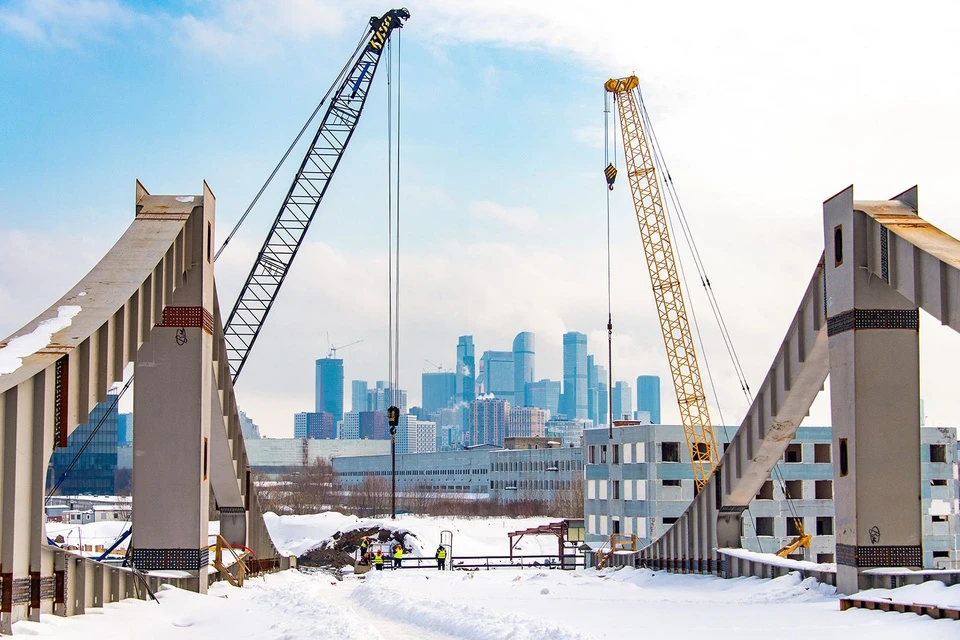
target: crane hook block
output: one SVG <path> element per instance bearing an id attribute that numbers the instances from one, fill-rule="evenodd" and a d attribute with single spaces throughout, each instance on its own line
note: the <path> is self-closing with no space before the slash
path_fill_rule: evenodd
<path id="1" fill-rule="evenodd" d="M 388 423 L 390 427 L 395 427 L 399 424 L 400 412 L 399 408 L 395 406 L 388 407 L 387 413 Z"/>
<path id="2" fill-rule="evenodd" d="M 617 170 L 615 166 L 611 163 L 605 168 L 604 172 L 608 186 L 609 190 L 613 191 L 614 183 L 617 174 Z"/>

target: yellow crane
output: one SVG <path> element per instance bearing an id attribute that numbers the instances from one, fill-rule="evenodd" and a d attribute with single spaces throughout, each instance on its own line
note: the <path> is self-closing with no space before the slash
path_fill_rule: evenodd
<path id="1" fill-rule="evenodd" d="M 618 108 L 626 166 L 649 273 L 691 462 L 697 493 L 702 489 L 719 459 L 714 432 L 709 413 L 687 313 L 653 155 L 636 94 L 640 82 L 636 75 L 625 78 L 607 80 L 604 88 L 613 95 Z M 610 189 L 617 170 L 610 164 L 605 171 Z"/>
<path id="2" fill-rule="evenodd" d="M 653 153 L 638 97 L 639 81 L 635 75 L 624 78 L 607 80 L 605 90 L 613 95 L 618 109 L 627 170 L 650 277 L 693 470 L 696 492 L 701 490 L 719 460 L 715 436 L 706 401 L 670 235 Z M 799 534 L 776 553 L 784 558 L 801 547 L 809 548 L 812 536 L 804 531 L 802 518 L 795 513 L 793 517 Z M 611 163 L 604 171 L 611 190 L 618 170 Z M 786 495 L 787 491 L 781 478 L 781 484 Z"/>

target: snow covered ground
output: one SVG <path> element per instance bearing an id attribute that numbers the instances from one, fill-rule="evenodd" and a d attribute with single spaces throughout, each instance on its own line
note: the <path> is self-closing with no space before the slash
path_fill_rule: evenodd
<path id="1" fill-rule="evenodd" d="M 693 637 L 701 634 L 720 639 L 832 640 L 921 638 L 931 640 L 960 638 L 960 622 L 904 614 L 859 610 L 841 611 L 833 589 L 793 574 L 772 580 L 749 578 L 724 580 L 708 576 L 678 575 L 634 569 L 561 571 L 538 569 L 440 572 L 435 569 L 370 572 L 362 579 L 348 575 L 342 583 L 322 573 L 308 574 L 290 571 L 251 580 L 240 590 L 218 582 L 206 597 L 170 588 L 159 593 L 160 602 L 124 601 L 69 620 L 46 615 L 41 623 L 20 622 L 14 625 L 14 634 L 79 640 L 109 637 L 192 639 L 220 637 L 296 640 L 310 638 L 386 638 L 500 640 L 650 637 Z M 455 527 L 454 548 L 463 547 L 460 553 L 505 553 L 507 532 L 547 520 L 460 520 L 405 518 L 394 523 L 418 534 L 424 549 L 435 548 L 440 529 Z M 336 514 L 277 519 L 269 524 L 280 546 L 322 540 L 337 530 L 336 521 L 349 527 L 368 523 Z M 913 601 L 949 603 L 960 600 L 960 588 L 937 585 L 910 587 L 870 595 Z M 552 540 L 544 535 L 545 552 Z"/>

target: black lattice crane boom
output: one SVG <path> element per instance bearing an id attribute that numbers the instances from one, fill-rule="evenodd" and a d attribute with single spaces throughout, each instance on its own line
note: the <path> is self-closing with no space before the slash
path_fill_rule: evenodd
<path id="1" fill-rule="evenodd" d="M 380 18 L 372 17 L 366 43 L 356 50 L 346 66 L 350 68 L 330 100 L 319 127 L 288 191 L 278 214 L 224 327 L 228 359 L 233 381 L 237 379 L 295 257 L 356 127 L 385 46 L 394 30 L 400 28 L 410 15 L 406 8 L 390 10 Z"/>

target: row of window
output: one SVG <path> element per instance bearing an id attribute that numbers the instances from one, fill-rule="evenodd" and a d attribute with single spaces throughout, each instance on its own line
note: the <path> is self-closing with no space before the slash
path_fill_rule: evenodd
<path id="1" fill-rule="evenodd" d="M 620 451 L 621 445 L 617 444 L 609 445 L 593 445 L 588 447 L 588 464 L 608 464 L 609 457 L 609 464 L 620 464 Z M 660 462 L 681 462 L 681 442 L 660 442 Z M 796 464 L 803 463 L 803 445 L 799 443 L 791 443 L 783 453 L 783 462 L 790 464 Z M 831 443 L 814 443 L 814 463 L 832 463 Z M 947 463 L 947 444 L 929 444 L 929 460 L 933 463 Z M 641 462 L 641 449 L 645 443 L 637 443 L 637 462 Z M 632 444 L 624 444 L 624 450 Z M 724 444 L 725 450 L 728 444 Z M 630 463 L 630 459 L 624 461 Z"/>
<path id="2" fill-rule="evenodd" d="M 582 461 L 561 460 L 563 461 L 528 461 L 500 462 L 492 464 L 491 471 L 496 472 L 532 472 L 555 471 L 569 471 L 582 469 Z"/>
<path id="3" fill-rule="evenodd" d="M 444 476 L 467 475 L 484 475 L 488 473 L 488 469 L 456 469 L 434 470 L 397 470 L 396 476 Z M 380 476 L 391 476 L 391 471 L 387 470 L 379 471 L 345 471 L 340 473 L 341 476 L 348 477 L 361 477 L 369 475 Z"/>
<path id="4" fill-rule="evenodd" d="M 547 490 L 570 489 L 572 483 L 568 480 L 558 480 L 553 479 L 549 480 L 490 480 L 490 489 L 495 490 L 522 490 L 526 489 L 537 490 Z"/>

